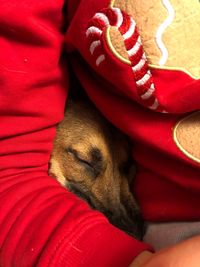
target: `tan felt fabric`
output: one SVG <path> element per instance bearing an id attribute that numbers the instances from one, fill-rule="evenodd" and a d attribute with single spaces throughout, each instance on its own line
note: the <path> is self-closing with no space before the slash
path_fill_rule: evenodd
<path id="1" fill-rule="evenodd" d="M 163 6 L 161 2 L 157 0 L 153 0 L 149 1 L 143 0 L 137 1 L 139 0 L 132 0 L 128 1 L 124 0 L 116 0 L 111 2 L 113 7 L 117 7 L 124 11 L 133 17 L 137 24 L 138 29 L 141 36 L 145 52 L 146 52 L 147 58 L 150 54 L 149 62 L 152 63 L 159 60 L 156 59 L 159 59 L 161 55 L 160 51 L 155 44 L 154 40 L 155 39 L 150 36 L 154 36 L 156 31 L 157 31 L 158 24 L 157 19 L 159 21 L 159 25 L 166 17 L 167 13 Z M 162 8 L 162 13 L 159 14 L 159 19 L 158 18 L 157 14 L 155 19 L 155 10 L 161 10 Z"/>
<path id="2" fill-rule="evenodd" d="M 165 65 L 184 68 L 189 72 L 196 78 L 200 78 L 200 4 L 199 0 L 172 0 L 171 2 L 175 8 L 176 16 L 174 22 L 166 30 L 166 32 L 163 37 L 164 42 L 167 46 L 169 54 L 169 58 Z"/>
<path id="3" fill-rule="evenodd" d="M 107 30 L 106 38 L 107 38 L 108 45 L 109 45 L 111 50 L 115 56 L 119 58 L 120 60 L 124 61 L 124 62 L 129 64 L 129 61 L 128 54 L 125 47 L 123 40 L 123 39 L 120 33 L 117 29 L 116 27 L 109 27 Z"/>
<path id="4" fill-rule="evenodd" d="M 200 78 L 200 4 L 199 0 L 170 0 L 169 2 L 175 13 L 175 16 L 171 24 L 163 31 L 162 40 L 168 52 L 168 57 L 162 68 L 179 69 L 184 71 L 195 78 Z M 149 63 L 156 67 L 160 67 L 159 62 L 163 53 L 160 49 L 156 41 L 156 36 L 159 26 L 169 17 L 169 13 L 164 5 L 164 0 L 153 0 L 149 1 L 143 0 L 138 1 L 136 0 L 111 0 L 111 6 L 120 8 L 125 11 L 134 18 L 141 36 L 143 44 Z M 124 54 L 124 51 L 120 45 L 116 46 L 118 36 L 112 32 L 110 38 L 113 46 L 121 56 L 126 58 Z"/>
<path id="5" fill-rule="evenodd" d="M 200 163 L 200 112 L 195 112 L 179 121 L 176 125 L 174 129 L 174 133 L 173 134 L 175 142 L 178 147 L 186 156 L 199 163 Z"/>

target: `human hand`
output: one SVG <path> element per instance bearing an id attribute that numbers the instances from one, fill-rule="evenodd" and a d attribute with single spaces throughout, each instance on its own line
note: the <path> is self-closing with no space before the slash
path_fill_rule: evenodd
<path id="1" fill-rule="evenodd" d="M 148 251 L 144 251 L 138 255 L 134 260 L 129 267 L 142 267 L 144 263 L 148 261 L 154 254 Z"/>
<path id="2" fill-rule="evenodd" d="M 141 253 L 131 264 L 129 267 L 158 267 L 156 266 L 163 267 L 199 267 L 200 265 L 200 236 L 196 236 L 196 237 L 191 238 L 175 245 L 161 250 L 157 252 L 154 254 L 152 254 L 146 251 Z"/>

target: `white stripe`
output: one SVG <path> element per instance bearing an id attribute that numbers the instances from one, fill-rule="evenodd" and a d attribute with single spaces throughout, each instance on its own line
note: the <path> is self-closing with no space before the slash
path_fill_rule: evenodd
<path id="1" fill-rule="evenodd" d="M 121 24 L 122 26 L 123 20 L 123 16 L 121 10 L 118 8 L 112 8 L 112 9 L 117 17 L 117 22 L 116 27 L 119 28 L 120 28 Z"/>
<path id="2" fill-rule="evenodd" d="M 101 41 L 99 40 L 95 40 L 97 41 L 93 41 L 90 46 L 90 52 L 92 56 L 94 52 L 97 47 L 101 45 Z"/>
<path id="3" fill-rule="evenodd" d="M 110 23 L 108 18 L 105 14 L 101 13 L 96 13 L 94 17 L 92 18 L 97 19 L 98 19 L 104 22 L 105 26 L 108 26 Z"/>
<path id="4" fill-rule="evenodd" d="M 140 48 L 141 46 L 141 40 L 140 36 L 139 36 L 137 41 L 133 47 L 129 50 L 127 52 L 130 57 L 136 54 Z"/>
<path id="5" fill-rule="evenodd" d="M 99 66 L 102 62 L 103 61 L 105 60 L 105 55 L 103 54 L 99 56 L 96 61 L 96 65 Z"/>
<path id="6" fill-rule="evenodd" d="M 156 98 L 152 106 L 149 106 L 150 109 L 155 110 L 158 108 L 159 104 L 157 99 Z"/>
<path id="7" fill-rule="evenodd" d="M 150 87 L 145 94 L 141 95 L 141 98 L 144 100 L 146 100 L 150 98 L 155 90 L 155 88 L 153 84 L 152 83 Z"/>
<path id="8" fill-rule="evenodd" d="M 136 81 L 136 83 L 138 86 L 142 86 L 143 85 L 148 81 L 151 76 L 150 70 L 149 72 L 148 70 L 147 72 L 140 80 Z"/>
<path id="9" fill-rule="evenodd" d="M 102 30 L 101 30 L 98 28 L 94 26 L 92 26 L 88 28 L 86 32 L 86 34 L 87 38 L 90 34 L 96 33 L 101 35 L 102 34 Z"/>
<path id="10" fill-rule="evenodd" d="M 134 66 L 132 66 L 133 73 L 134 72 L 141 70 L 143 66 L 144 66 L 146 62 L 146 58 L 144 54 L 143 55 L 140 61 Z"/>
<path id="11" fill-rule="evenodd" d="M 162 0 L 163 3 L 167 10 L 169 14 L 169 15 L 166 19 L 159 27 L 156 34 L 156 41 L 159 48 L 161 50 L 162 56 L 160 59 L 159 64 L 161 66 L 163 66 L 166 62 L 168 58 L 168 51 L 164 44 L 162 40 L 162 36 L 167 27 L 173 22 L 175 16 L 175 12 L 174 9 L 169 0 Z"/>
<path id="12" fill-rule="evenodd" d="M 131 18 L 131 21 L 130 26 L 127 32 L 124 34 L 123 35 L 124 40 L 126 40 L 130 38 L 134 33 L 135 32 L 135 28 L 136 24 L 134 20 Z"/>

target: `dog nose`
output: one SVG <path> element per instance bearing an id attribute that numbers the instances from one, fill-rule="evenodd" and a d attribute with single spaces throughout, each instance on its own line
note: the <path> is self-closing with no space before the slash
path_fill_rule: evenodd
<path id="1" fill-rule="evenodd" d="M 115 211 L 110 210 L 104 213 L 108 218 L 110 222 L 111 223 L 115 226 L 124 231 L 128 234 L 139 240 L 142 240 L 143 237 L 145 232 L 145 225 L 141 215 L 138 211 L 135 211 L 135 215 L 131 217 L 129 216 L 127 212 L 122 209 L 119 208 L 117 212 Z"/>

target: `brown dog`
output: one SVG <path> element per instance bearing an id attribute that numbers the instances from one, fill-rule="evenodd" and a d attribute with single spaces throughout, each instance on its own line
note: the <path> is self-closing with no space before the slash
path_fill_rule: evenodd
<path id="1" fill-rule="evenodd" d="M 69 101 L 67 107 L 64 119 L 57 128 L 57 133 L 54 144 L 54 148 L 50 162 L 50 175 L 57 178 L 59 182 L 69 190 L 88 202 L 91 207 L 100 211 L 105 214 L 113 225 L 125 231 L 136 238 L 141 239 L 143 232 L 143 225 L 138 207 L 129 188 L 134 176 L 134 167 L 131 159 L 128 141 L 122 133 L 106 121 L 103 117 L 90 102 L 76 101 Z"/>

